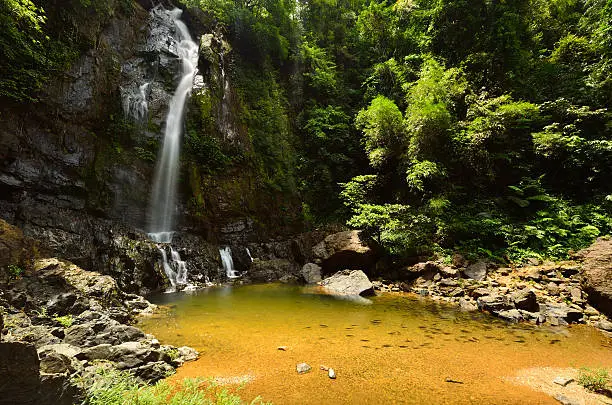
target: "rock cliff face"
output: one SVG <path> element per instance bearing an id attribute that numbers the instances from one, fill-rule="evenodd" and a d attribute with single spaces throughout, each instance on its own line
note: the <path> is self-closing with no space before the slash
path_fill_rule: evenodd
<path id="1" fill-rule="evenodd" d="M 143 293 L 166 283 L 159 265 L 159 251 L 146 239 L 146 217 L 153 171 L 165 121 L 168 102 L 176 86 L 178 63 L 172 32 L 176 29 L 166 16 L 145 1 L 133 4 L 133 11 L 117 11 L 109 21 L 90 21 L 87 36 L 92 40 L 92 48 L 83 53 L 70 69 L 51 82 L 37 105 L 5 105 L 0 116 L 0 218 L 20 227 L 25 234 L 41 241 L 44 247 L 86 269 L 112 274 L 125 290 Z M 185 246 L 178 245 L 191 273 L 202 279 L 215 279 L 220 265 L 219 256 L 214 243 L 235 241 L 246 242 L 294 229 L 295 225 L 276 213 L 290 205 L 298 210 L 299 204 L 260 190 L 255 169 L 235 163 L 220 174 L 211 174 L 187 153 L 183 160 L 179 223 L 177 240 L 185 241 Z M 248 153 L 252 148 L 248 135 L 237 123 L 238 100 L 228 78 L 232 47 L 215 30 L 210 18 L 198 10 L 184 14 L 195 38 L 202 38 L 199 73 L 194 82 L 193 96 L 188 106 L 188 116 L 209 114 L 213 128 L 209 132 L 216 142 L 240 153 Z"/>

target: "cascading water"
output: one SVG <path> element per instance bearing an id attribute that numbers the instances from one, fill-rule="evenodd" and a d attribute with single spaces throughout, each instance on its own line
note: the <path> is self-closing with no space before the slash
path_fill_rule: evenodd
<path id="1" fill-rule="evenodd" d="M 170 244 L 172 240 L 176 207 L 177 182 L 179 171 L 179 162 L 180 142 L 183 125 L 183 117 L 185 102 L 191 91 L 198 60 L 198 46 L 192 39 L 187 27 L 180 19 L 182 12 L 179 8 L 169 11 L 165 11 L 174 21 L 176 28 L 177 51 L 181 64 L 181 78 L 169 105 L 162 150 L 156 166 L 149 215 L 149 237 L 154 241 L 160 244 Z M 158 245 L 162 253 L 164 269 L 173 287 L 187 283 L 187 270 L 185 262 L 181 260 L 180 255 L 170 246 L 170 261 L 164 245 Z"/>
<path id="2" fill-rule="evenodd" d="M 251 262 L 253 262 L 254 261 L 250 251 L 248 247 L 244 248 L 246 249 L 246 252 Z"/>
<path id="3" fill-rule="evenodd" d="M 219 250 L 222 262 L 223 267 L 226 273 L 226 276 L 231 279 L 239 277 L 238 272 L 234 268 L 231 250 L 230 246 L 227 246 L 220 249 Z"/>
<path id="4" fill-rule="evenodd" d="M 147 94 L 149 83 L 147 82 L 136 88 L 126 88 L 128 89 L 121 88 L 123 103 L 123 109 L 126 117 L 130 117 L 137 122 L 141 122 L 145 121 L 148 114 L 148 109 Z"/>

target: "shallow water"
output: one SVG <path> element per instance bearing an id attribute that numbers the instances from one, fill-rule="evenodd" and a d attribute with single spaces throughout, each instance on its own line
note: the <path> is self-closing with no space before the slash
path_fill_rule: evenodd
<path id="1" fill-rule="evenodd" d="M 551 397 L 505 382 L 504 377 L 513 376 L 521 368 L 544 366 L 567 367 L 594 366 L 612 366 L 612 342 L 597 331 L 589 327 L 551 328 L 509 324 L 481 313 L 464 313 L 428 300 L 406 295 L 387 294 L 366 300 L 353 301 L 320 294 L 313 288 L 268 284 L 237 287 L 219 287 L 190 293 L 165 294 L 149 298 L 153 303 L 169 306 L 169 310 L 141 321 L 141 327 L 164 343 L 191 346 L 200 351 L 201 358 L 180 368 L 175 378 L 200 376 L 225 378 L 247 376 L 252 379 L 241 391 L 242 396 L 249 399 L 259 395 L 265 400 L 280 404 L 334 403 L 373 404 L 402 403 L 557 403 Z M 298 376 L 294 366 L 305 361 L 314 368 L 310 373 Z M 335 368 L 337 380 L 330 380 L 319 365 Z M 445 382 L 446 377 L 463 384 Z M 287 351 L 278 350 L 278 346 L 288 346 Z"/>

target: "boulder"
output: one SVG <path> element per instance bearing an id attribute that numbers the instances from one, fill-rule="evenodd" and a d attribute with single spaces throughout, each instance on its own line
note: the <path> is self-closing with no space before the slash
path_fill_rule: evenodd
<path id="1" fill-rule="evenodd" d="M 500 311 L 513 309 L 513 305 L 508 302 L 505 297 L 497 294 L 493 294 L 491 295 L 483 296 L 477 299 L 477 304 L 480 309 L 486 310 L 492 313 L 496 314 Z"/>
<path id="2" fill-rule="evenodd" d="M 163 361 L 159 361 L 146 364 L 131 370 L 133 374 L 150 384 L 154 384 L 154 383 L 171 375 L 174 374 L 175 370 L 172 366 L 167 363 Z"/>
<path id="3" fill-rule="evenodd" d="M 522 321 L 524 319 L 519 310 L 515 309 L 511 309 L 509 310 L 503 310 L 496 313 L 497 316 L 510 322 L 514 322 L 514 323 Z"/>
<path id="4" fill-rule="evenodd" d="M 364 269 L 368 271 L 374 267 L 379 257 L 379 253 L 362 241 L 359 235 L 359 231 L 354 230 L 336 233 L 328 236 L 321 242 L 313 247 L 312 251 L 315 262 L 320 264 L 325 274 L 330 274 L 345 269 Z"/>
<path id="5" fill-rule="evenodd" d="M 539 306 L 537 302 L 536 294 L 528 288 L 526 288 L 512 294 L 510 298 L 513 302 L 516 308 L 530 312 L 539 312 Z"/>
<path id="6" fill-rule="evenodd" d="M 107 360 L 111 358 L 112 354 L 112 344 L 101 344 L 99 345 L 84 349 L 83 351 L 76 356 L 80 360 L 85 360 L 89 361 L 94 360 Z"/>
<path id="7" fill-rule="evenodd" d="M 548 303 L 545 305 L 540 305 L 540 310 L 546 317 L 549 322 L 554 323 L 558 322 L 553 320 L 557 318 L 559 324 L 577 323 L 583 321 L 583 313 L 581 309 L 573 308 L 561 303 Z"/>
<path id="8" fill-rule="evenodd" d="M 302 267 L 301 274 L 305 281 L 309 284 L 316 284 L 322 280 L 321 273 L 321 267 L 316 264 L 312 263 L 307 263 Z"/>
<path id="9" fill-rule="evenodd" d="M 481 281 L 485 279 L 487 274 L 487 265 L 485 261 L 480 261 L 470 265 L 463 270 L 463 275 L 467 278 L 476 280 Z"/>
<path id="10" fill-rule="evenodd" d="M 182 346 L 177 349 L 180 357 L 183 362 L 185 362 L 197 360 L 199 353 L 198 351 L 190 347 L 186 346 Z"/>
<path id="11" fill-rule="evenodd" d="M 115 361 L 118 369 L 130 369 L 142 366 L 147 363 L 160 361 L 163 356 L 160 351 L 154 350 L 150 347 L 138 342 L 126 342 L 119 345 L 112 347 L 112 354 L 110 360 Z"/>
<path id="12" fill-rule="evenodd" d="M 33 345 L 15 342 L 7 342 L 5 343 L 0 343 L 0 405 L 12 405 L 17 404 L 26 405 L 39 403 L 40 378 L 39 367 L 40 363 L 36 349 Z"/>
<path id="13" fill-rule="evenodd" d="M 322 281 L 321 285 L 324 289 L 333 293 L 344 295 L 358 295 L 365 296 L 374 295 L 374 289 L 372 284 L 364 272 L 360 270 L 343 270 Z"/>
<path id="14" fill-rule="evenodd" d="M 432 280 L 437 275 L 440 270 L 440 266 L 436 263 L 431 261 L 425 262 L 420 262 L 412 266 L 405 267 L 402 271 L 401 278 L 409 280 L 414 280 L 418 278 L 421 278 L 425 280 Z"/>
<path id="15" fill-rule="evenodd" d="M 458 304 L 459 302 L 459 306 L 462 311 L 474 311 L 478 310 L 478 306 L 472 301 L 462 298 L 460 298 Z"/>
<path id="16" fill-rule="evenodd" d="M 609 317 L 612 317 L 612 240 L 600 238 L 588 248 L 580 252 L 583 259 L 582 267 L 583 281 L 583 288 L 588 295 L 588 299 L 590 304 Z"/>

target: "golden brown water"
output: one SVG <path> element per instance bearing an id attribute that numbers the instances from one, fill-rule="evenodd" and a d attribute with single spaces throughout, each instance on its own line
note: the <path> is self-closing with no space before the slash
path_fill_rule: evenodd
<path id="1" fill-rule="evenodd" d="M 384 295 L 372 298 L 369 305 L 318 294 L 310 288 L 270 284 L 238 287 L 213 288 L 192 294 L 168 294 L 151 298 L 154 303 L 171 305 L 170 311 L 141 321 L 141 327 L 165 343 L 192 346 L 201 352 L 200 360 L 182 366 L 173 379 L 188 377 L 253 377 L 240 393 L 243 398 L 250 399 L 258 395 L 277 404 L 387 404 L 400 403 L 433 404 L 467 403 L 482 404 L 512 404 L 557 403 L 548 396 L 503 380 L 525 367 L 612 366 L 612 342 L 593 328 L 581 327 L 551 329 L 526 325 L 511 325 L 486 315 L 463 313 L 453 308 L 407 295 Z M 304 361 L 314 367 L 310 373 L 298 376 L 295 366 Z M 330 380 L 320 365 L 335 368 L 337 380 Z M 464 384 L 445 382 L 447 376 Z M 287 351 L 278 350 L 278 346 L 288 346 Z"/>

